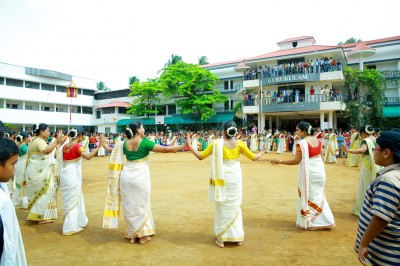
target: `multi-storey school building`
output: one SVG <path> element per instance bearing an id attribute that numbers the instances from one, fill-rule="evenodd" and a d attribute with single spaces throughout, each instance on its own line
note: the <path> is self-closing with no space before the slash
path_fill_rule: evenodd
<path id="1" fill-rule="evenodd" d="M 248 125 L 257 125 L 259 130 L 276 128 L 294 130 L 296 124 L 301 121 L 307 121 L 322 128 L 347 128 L 344 117 L 345 105 L 343 100 L 349 97 L 357 97 L 357 91 L 343 94 L 343 66 L 375 68 L 383 73 L 389 81 L 385 94 L 384 116 L 400 117 L 400 36 L 342 45 L 342 46 L 317 45 L 315 40 L 311 35 L 288 39 L 278 42 L 279 50 L 243 60 L 236 60 L 202 66 L 219 77 L 220 81 L 215 87 L 229 98 L 225 103 L 215 104 L 216 116 L 204 122 L 190 115 L 181 115 L 172 99 L 165 99 L 161 105 L 161 112 L 156 116 L 135 118 L 125 113 L 133 99 L 128 97 L 129 89 L 102 92 L 96 91 L 96 81 L 55 71 L 13 65 L 0 62 L 0 116 L 0 120 L 10 125 L 13 130 L 23 129 L 30 132 L 34 123 L 47 123 L 53 130 L 61 128 L 65 130 L 74 125 L 82 125 L 88 132 L 119 132 L 134 119 L 141 120 L 148 130 L 156 130 L 218 127 L 222 121 L 234 118 L 233 107 L 241 102 L 244 110 L 239 116 L 245 119 Z M 66 98 L 66 88 L 73 82 L 78 88 L 77 98 Z"/>
<path id="2" fill-rule="evenodd" d="M 248 123 L 257 125 L 260 132 L 263 128 L 276 129 L 287 129 L 294 130 L 297 123 L 303 121 L 308 121 L 314 126 L 319 126 L 323 129 L 328 128 L 347 128 L 344 118 L 345 105 L 343 101 L 348 97 L 358 97 L 356 88 L 348 93 L 343 94 L 343 67 L 348 66 L 353 67 L 374 68 L 382 72 L 390 82 L 385 92 L 386 98 L 386 104 L 384 111 L 386 116 L 400 116 L 399 100 L 400 94 L 400 36 L 338 46 L 317 45 L 314 38 L 310 36 L 302 36 L 281 41 L 277 43 L 279 50 L 250 58 L 206 65 L 205 67 L 219 77 L 225 91 L 232 91 L 229 97 L 230 105 L 234 105 L 238 102 L 243 102 L 243 116 Z"/>

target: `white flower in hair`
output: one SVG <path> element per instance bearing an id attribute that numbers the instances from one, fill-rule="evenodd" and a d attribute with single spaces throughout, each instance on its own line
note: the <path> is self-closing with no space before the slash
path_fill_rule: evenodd
<path id="1" fill-rule="evenodd" d="M 72 139 L 75 139 L 78 135 L 77 129 L 72 128 L 70 131 L 70 133 L 73 132 L 74 134 L 73 135 L 69 134 Z"/>
<path id="2" fill-rule="evenodd" d="M 230 137 L 234 137 L 237 133 L 237 128 L 233 126 L 232 126 L 228 128 L 226 133 L 228 133 L 226 134 Z M 235 132 L 232 134 L 231 131 Z"/>

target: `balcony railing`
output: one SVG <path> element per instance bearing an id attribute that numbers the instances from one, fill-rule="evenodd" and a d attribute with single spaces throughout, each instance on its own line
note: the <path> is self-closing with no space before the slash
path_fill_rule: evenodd
<path id="1" fill-rule="evenodd" d="M 385 97 L 384 100 L 385 106 L 396 106 L 400 105 L 400 97 Z"/>
<path id="2" fill-rule="evenodd" d="M 300 94 L 297 96 L 295 95 L 271 97 L 265 97 L 261 98 L 261 105 L 269 105 L 289 103 L 300 103 L 307 102 L 309 103 L 324 102 L 345 101 L 347 98 L 347 96 L 342 94 L 337 95 L 325 94 L 316 94 L 312 95 L 308 94 Z M 246 99 L 242 102 L 244 106 L 256 106 L 260 104 L 260 98 L 250 99 Z"/>
<path id="3" fill-rule="evenodd" d="M 391 80 L 400 79 L 400 71 L 398 70 L 389 70 L 385 71 L 381 71 L 381 73 L 387 80 Z"/>

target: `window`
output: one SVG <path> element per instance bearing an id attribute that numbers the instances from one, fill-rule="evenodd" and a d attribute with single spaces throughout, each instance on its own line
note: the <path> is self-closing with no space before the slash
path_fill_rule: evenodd
<path id="1" fill-rule="evenodd" d="M 293 58 L 281 60 L 278 60 L 278 65 L 283 64 L 292 63 L 292 62 L 294 63 L 303 62 L 305 61 L 305 57 L 302 57 L 298 58 Z"/>
<path id="2" fill-rule="evenodd" d="M 101 119 L 101 111 L 99 110 L 100 111 L 96 111 L 96 119 Z"/>
<path id="3" fill-rule="evenodd" d="M 7 104 L 7 109 L 20 109 L 18 105 L 19 104 Z"/>
<path id="4" fill-rule="evenodd" d="M 6 85 L 8 86 L 23 87 L 23 81 L 21 80 L 11 79 L 7 78 L 6 81 Z"/>
<path id="5" fill-rule="evenodd" d="M 92 96 L 94 95 L 94 91 L 85 89 L 82 89 L 83 95 Z M 79 88 L 78 91 L 79 93 Z"/>
<path id="6" fill-rule="evenodd" d="M 118 113 L 121 114 L 126 114 L 127 108 L 123 107 L 118 107 Z"/>
<path id="7" fill-rule="evenodd" d="M 224 81 L 224 90 L 228 90 L 229 88 L 229 81 Z"/>
<path id="8" fill-rule="evenodd" d="M 125 89 L 123 90 L 114 91 L 102 92 L 98 92 L 94 94 L 94 99 L 97 100 L 110 99 L 115 98 L 126 97 L 129 95 L 130 91 L 130 89 Z"/>
<path id="9" fill-rule="evenodd" d="M 56 107 L 56 112 L 66 112 L 67 109 L 63 107 Z"/>
<path id="10" fill-rule="evenodd" d="M 157 109 L 158 111 L 157 115 L 166 115 L 166 105 L 161 105 L 163 106 L 157 106 Z"/>
<path id="11" fill-rule="evenodd" d="M 42 90 L 51 91 L 55 91 L 55 85 L 47 84 L 43 84 L 42 82 Z"/>
<path id="12" fill-rule="evenodd" d="M 168 114 L 173 115 L 171 114 L 176 114 L 176 105 L 168 105 Z"/>
<path id="13" fill-rule="evenodd" d="M 80 94 L 82 94 L 82 89 L 78 88 L 78 94 L 82 95 Z"/>
<path id="14" fill-rule="evenodd" d="M 0 85 L 4 85 L 4 77 L 0 77 Z"/>
<path id="15" fill-rule="evenodd" d="M 59 92 L 66 93 L 66 87 L 64 86 L 59 86 L 57 85 L 56 87 L 56 91 Z"/>
<path id="16" fill-rule="evenodd" d="M 25 81 L 25 88 L 36 89 L 40 89 L 40 84 L 36 82 Z"/>
<path id="17" fill-rule="evenodd" d="M 230 89 L 234 89 L 233 86 L 233 80 L 230 80 Z"/>
<path id="18" fill-rule="evenodd" d="M 106 108 L 101 108 L 102 114 L 111 114 L 115 113 L 115 107 L 104 107 Z"/>
<path id="19" fill-rule="evenodd" d="M 372 69 L 376 70 L 376 65 L 368 65 L 367 64 L 366 69 Z"/>
<path id="20" fill-rule="evenodd" d="M 27 102 L 25 104 L 25 110 L 31 110 L 38 111 L 39 109 L 39 105 L 35 103 Z"/>
<path id="21" fill-rule="evenodd" d="M 82 113 L 85 114 L 93 114 L 92 109 L 92 107 L 87 107 L 83 106 L 82 109 Z"/>
<path id="22" fill-rule="evenodd" d="M 105 127 L 105 134 L 110 134 L 111 132 L 110 128 L 111 129 L 110 127 Z"/>

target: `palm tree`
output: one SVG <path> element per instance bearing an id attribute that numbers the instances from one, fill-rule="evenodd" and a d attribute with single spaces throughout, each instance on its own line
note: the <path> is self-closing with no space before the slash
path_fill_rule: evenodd
<path id="1" fill-rule="evenodd" d="M 172 54 L 170 59 L 168 61 L 164 66 L 167 67 L 175 64 L 179 62 L 183 61 L 182 58 L 182 56 Z"/>
<path id="2" fill-rule="evenodd" d="M 103 91 L 105 89 L 105 85 L 104 82 L 101 81 L 97 83 L 97 86 L 96 86 L 99 91 Z"/>
<path id="3" fill-rule="evenodd" d="M 136 77 L 136 76 L 133 76 L 129 77 L 129 83 L 130 87 L 133 83 L 137 82 L 140 82 L 139 78 Z"/>
<path id="4" fill-rule="evenodd" d="M 198 58 L 198 65 L 204 65 L 209 64 L 208 60 L 206 56 L 200 56 L 202 57 Z"/>

